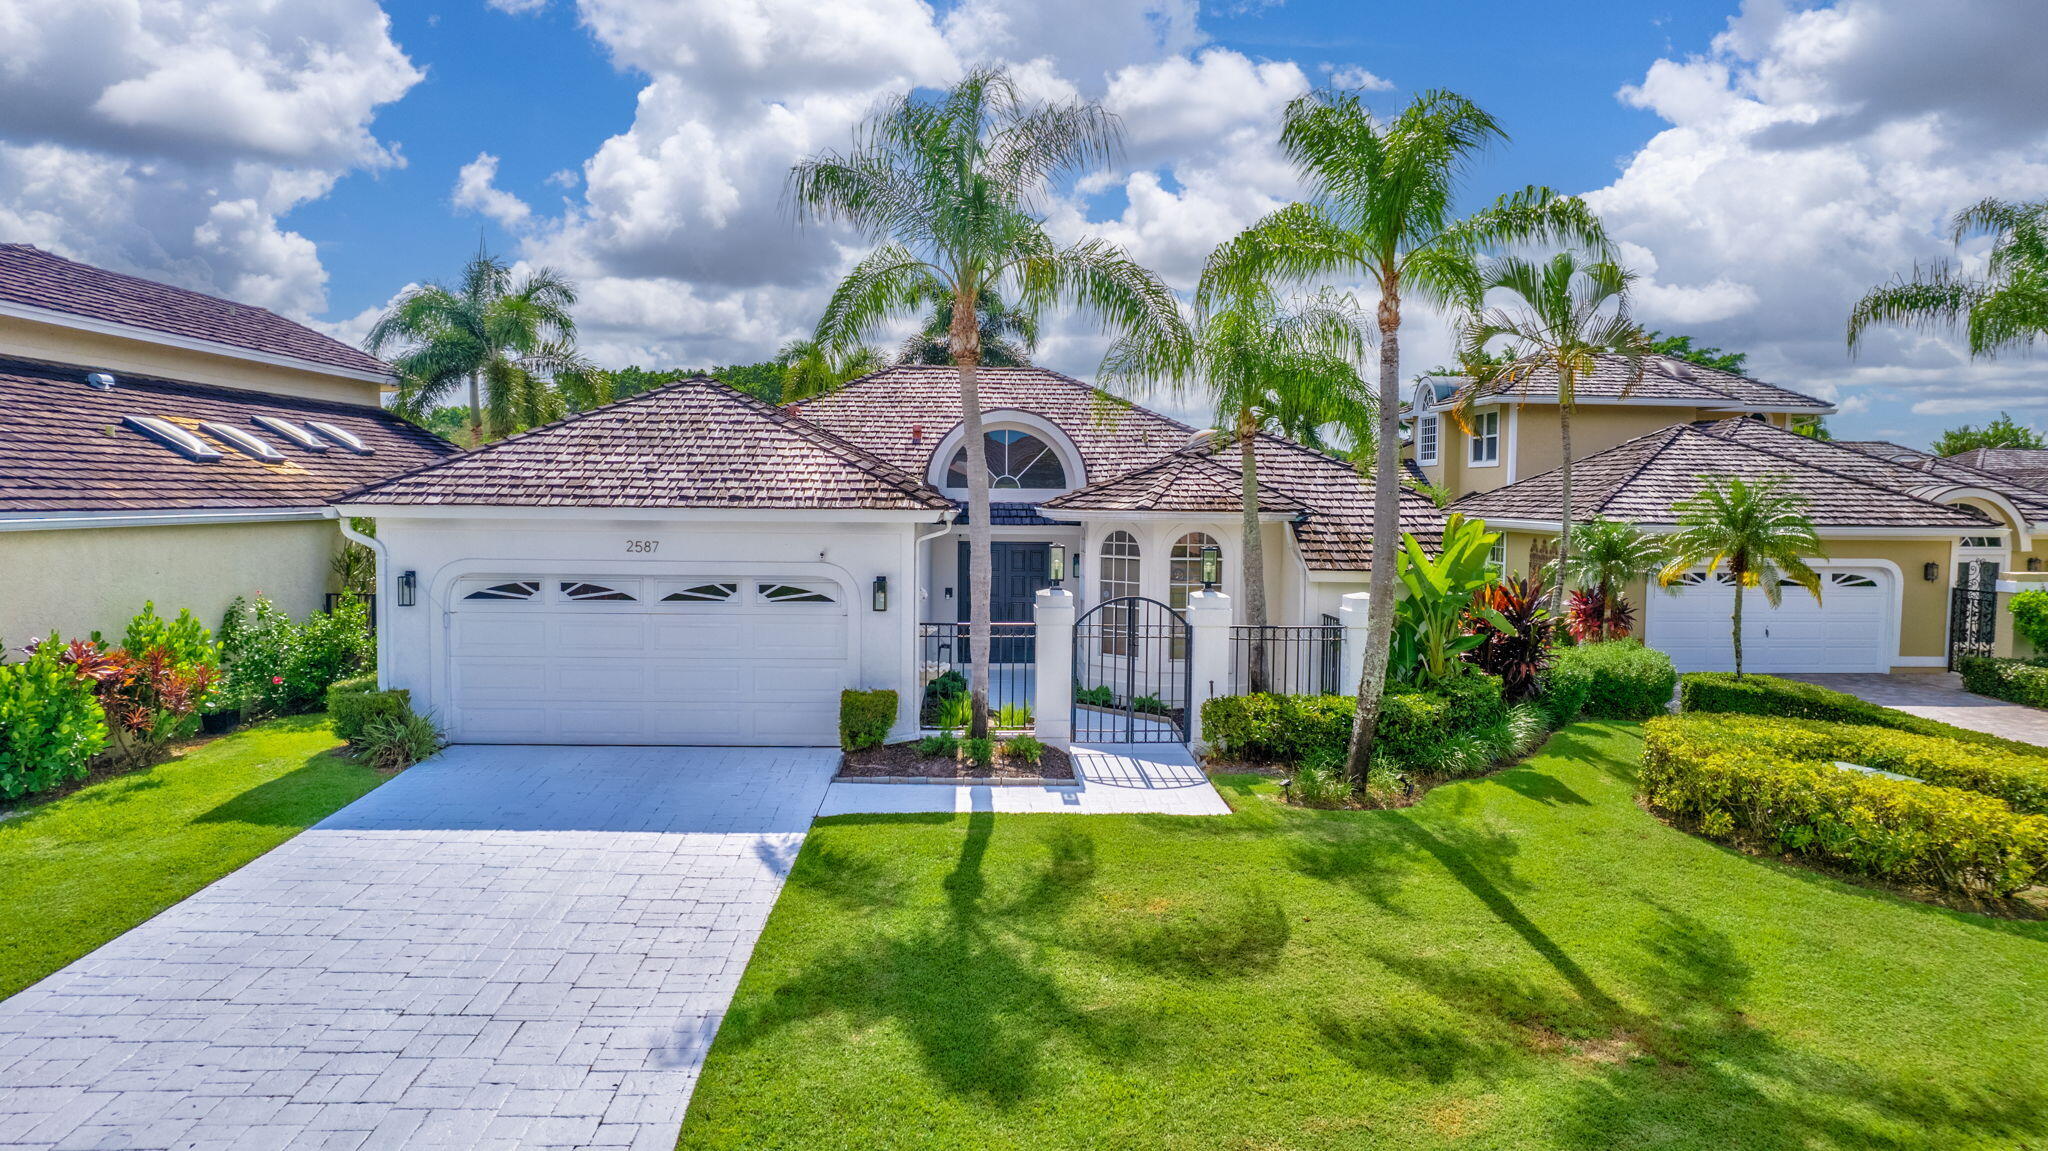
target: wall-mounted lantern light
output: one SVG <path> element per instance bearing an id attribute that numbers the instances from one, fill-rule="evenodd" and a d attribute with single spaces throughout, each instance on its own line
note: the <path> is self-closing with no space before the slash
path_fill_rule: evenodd
<path id="1" fill-rule="evenodd" d="M 1939 579 L 1939 563 L 1932 561 L 1924 563 L 1923 570 L 1923 579 L 1931 583 Z"/>
<path id="2" fill-rule="evenodd" d="M 2029 557 L 2027 560 L 2027 571 L 2032 572 L 2038 572 L 2042 570 L 2042 560 L 2038 557 Z"/>
<path id="3" fill-rule="evenodd" d="M 872 609 L 877 612 L 886 612 L 888 595 L 887 586 L 887 576 L 879 575 L 873 579 L 873 596 Z"/>
<path id="4" fill-rule="evenodd" d="M 1060 588 L 1065 577 L 1066 557 L 1065 545 L 1056 543 L 1049 547 L 1049 571 L 1050 587 Z"/>
<path id="5" fill-rule="evenodd" d="M 1201 572 L 1204 591 L 1214 591 L 1220 579 L 1220 549 L 1217 545 L 1212 544 L 1201 547 Z"/>
<path id="6" fill-rule="evenodd" d="M 417 573 L 412 570 L 406 570 L 399 574 L 396 580 L 397 605 L 401 607 L 411 607 L 417 604 Z"/>

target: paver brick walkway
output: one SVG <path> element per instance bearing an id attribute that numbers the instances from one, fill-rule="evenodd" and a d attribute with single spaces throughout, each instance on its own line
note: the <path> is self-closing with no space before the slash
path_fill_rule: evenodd
<path id="1" fill-rule="evenodd" d="M 300 836 L 0 1005 L 0 1145 L 52 1148 L 672 1147 L 702 1059 L 829 781 L 838 753 L 813 749 L 457 748 L 400 776 Z"/>
<path id="2" fill-rule="evenodd" d="M 1963 691 L 1960 676 L 1952 672 L 1893 674 L 1803 674 L 1786 676 L 1852 694 L 1862 699 L 1930 719 L 2023 742 L 2048 746 L 2048 712 Z"/>

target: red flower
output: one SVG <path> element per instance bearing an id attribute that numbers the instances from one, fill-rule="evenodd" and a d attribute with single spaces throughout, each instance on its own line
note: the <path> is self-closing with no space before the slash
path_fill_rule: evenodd
<path id="1" fill-rule="evenodd" d="M 281 685 L 284 681 L 281 676 L 273 676 L 271 682 L 275 685 Z"/>

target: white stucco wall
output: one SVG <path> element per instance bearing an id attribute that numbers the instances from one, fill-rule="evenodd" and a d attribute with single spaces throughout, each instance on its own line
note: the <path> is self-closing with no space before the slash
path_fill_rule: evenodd
<path id="1" fill-rule="evenodd" d="M 614 576 L 785 575 L 835 579 L 847 592 L 854 649 L 846 688 L 897 690 L 902 698 L 894 739 L 915 735 L 915 605 L 912 540 L 931 525 L 908 522 L 778 522 L 774 513 L 759 513 L 752 521 L 612 518 L 602 512 L 535 518 L 451 518 L 390 515 L 390 509 L 352 509 L 378 513 L 378 538 L 388 551 L 380 576 L 380 665 L 385 686 L 409 689 L 417 708 L 443 710 L 450 702 L 446 671 L 447 615 L 453 582 L 468 574 Z M 409 608 L 397 606 L 394 577 L 407 569 L 418 573 L 418 604 Z M 888 611 L 872 611 L 872 580 L 886 575 L 890 591 Z M 628 541 L 655 541 L 655 551 L 630 550 Z"/>

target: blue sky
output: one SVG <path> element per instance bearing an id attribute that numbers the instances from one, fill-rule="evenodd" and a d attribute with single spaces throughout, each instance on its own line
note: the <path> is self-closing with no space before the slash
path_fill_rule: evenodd
<path id="1" fill-rule="evenodd" d="M 2033 359 L 1970 363 L 1943 335 L 1881 332 L 1857 360 L 1844 354 L 1840 328 L 1848 305 L 1868 285 L 1946 252 L 1941 221 L 1976 197 L 2048 195 L 2048 76 L 2032 48 L 2048 37 L 2048 6 L 2033 0 L 1621 3 L 1436 3 L 1376 4 L 1171 0 L 729 0 L 338 0 L 282 7 L 257 0 L 159 0 L 112 14 L 36 5 L 0 74 L 0 236 L 270 306 L 352 337 L 408 282 L 451 275 L 480 240 L 522 262 L 560 266 L 584 287 L 584 345 L 601 363 L 690 366 L 758 358 L 807 327 L 832 279 L 857 252 L 829 230 L 796 231 L 779 203 L 780 175 L 797 155 L 836 143 L 881 93 L 946 81 L 972 62 L 1005 61 L 1043 93 L 1101 98 L 1122 116 L 1131 142 L 1126 166 L 1063 197 L 1050 216 L 1056 232 L 1109 236 L 1185 289 L 1208 248 L 1295 194 L 1294 178 L 1272 145 L 1280 107 L 1311 84 L 1361 83 L 1388 109 L 1424 87 L 1458 90 L 1502 118 L 1515 138 L 1473 173 L 1472 202 L 1530 182 L 1589 195 L 1642 277 L 1635 307 L 1646 324 L 1748 352 L 1756 375 L 1840 401 L 1838 433 L 1924 443 L 1943 426 L 2009 411 L 2048 427 L 2048 372 Z M 1086 377 L 1103 343 L 1087 325 L 1055 320 L 1039 359 Z M 1412 310 L 1407 362 L 1417 372 L 1449 354 L 1444 320 Z"/>

